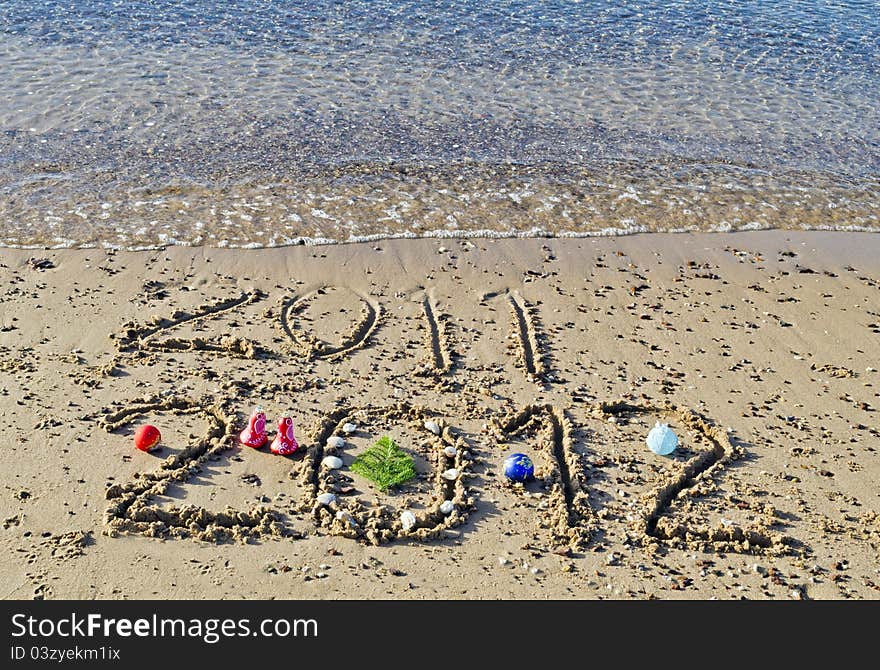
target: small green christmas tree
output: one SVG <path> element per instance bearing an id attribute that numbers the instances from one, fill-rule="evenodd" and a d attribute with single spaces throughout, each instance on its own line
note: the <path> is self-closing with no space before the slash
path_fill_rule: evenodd
<path id="1" fill-rule="evenodd" d="M 383 436 L 379 440 L 352 463 L 351 470 L 360 474 L 377 484 L 380 490 L 384 492 L 415 477 L 416 473 L 413 459 L 405 452 L 388 436 Z"/>

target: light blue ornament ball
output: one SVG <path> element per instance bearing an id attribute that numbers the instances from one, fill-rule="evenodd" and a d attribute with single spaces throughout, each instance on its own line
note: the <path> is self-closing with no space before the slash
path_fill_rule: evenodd
<path id="1" fill-rule="evenodd" d="M 666 424 L 657 423 L 650 431 L 647 437 L 647 446 L 656 454 L 665 456 L 670 454 L 678 447 L 678 438 L 672 429 Z"/>
<path id="2" fill-rule="evenodd" d="M 516 482 L 525 482 L 531 480 L 534 475 L 534 466 L 532 461 L 527 455 L 520 453 L 516 453 L 509 456 L 505 459 L 503 468 L 504 474 L 509 480 Z"/>

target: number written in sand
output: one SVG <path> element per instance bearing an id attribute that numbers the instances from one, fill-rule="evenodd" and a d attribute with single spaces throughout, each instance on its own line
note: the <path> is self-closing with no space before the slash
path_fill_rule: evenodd
<path id="1" fill-rule="evenodd" d="M 164 508 L 153 503 L 154 498 L 163 495 L 171 486 L 187 484 L 210 461 L 218 458 L 235 445 L 236 416 L 229 406 L 206 399 L 198 401 L 183 397 L 167 396 L 140 400 L 125 404 L 122 410 L 107 410 L 100 424 L 109 432 L 114 432 L 128 425 L 139 417 L 165 413 L 180 417 L 195 415 L 204 419 L 207 425 L 204 434 L 176 453 L 164 459 L 155 471 L 138 474 L 126 483 L 112 485 L 105 491 L 109 505 L 105 517 L 110 534 L 140 534 L 153 537 L 186 537 L 206 541 L 218 541 L 266 536 L 283 536 L 285 532 L 277 513 L 264 506 L 258 506 L 246 511 L 227 509 L 217 512 L 194 506 Z"/>
<path id="2" fill-rule="evenodd" d="M 549 404 L 539 405 L 529 405 L 501 420 L 494 421 L 490 428 L 494 443 L 509 451 L 512 439 L 518 435 L 527 434 L 528 451 L 533 451 L 538 458 L 533 458 L 537 465 L 536 476 L 539 486 L 547 490 L 547 502 L 541 507 L 544 526 L 549 527 L 552 535 L 551 541 L 556 551 L 581 549 L 587 543 L 595 525 L 595 521 L 586 490 L 586 482 L 580 460 L 573 443 L 573 425 L 567 413 L 558 407 Z"/>
<path id="3" fill-rule="evenodd" d="M 283 298 L 276 323 L 290 351 L 306 360 L 323 359 L 337 361 L 367 347 L 386 316 L 381 305 L 374 297 L 361 295 L 343 286 L 324 286 L 301 295 Z M 234 330 L 203 325 L 232 315 L 265 298 L 265 293 L 255 290 L 203 304 L 192 309 L 175 311 L 171 315 L 155 317 L 143 323 L 133 321 L 125 324 L 122 331 L 111 335 L 121 353 L 144 352 L 177 353 L 198 352 L 220 357 L 258 359 L 276 354 L 255 340 L 237 336 Z M 527 301 L 517 291 L 486 294 L 485 299 L 503 295 L 510 311 L 510 334 L 517 364 L 531 380 L 551 381 L 549 348 L 541 327 L 537 307 Z M 453 371 L 457 354 L 452 348 L 448 314 L 440 310 L 432 292 L 428 290 L 420 294 L 427 358 L 416 373 L 421 375 L 444 376 Z M 172 336 L 172 332 L 187 325 L 219 330 L 216 334 L 191 337 Z"/>
<path id="4" fill-rule="evenodd" d="M 550 355 L 546 336 L 542 331 L 540 319 L 537 307 L 529 302 L 517 291 L 509 291 L 485 293 L 482 297 L 482 302 L 503 296 L 509 308 L 511 317 L 511 329 L 509 337 L 513 342 L 510 348 L 515 351 L 516 364 L 530 380 L 545 382 L 553 381 L 550 371 Z"/>
<path id="5" fill-rule="evenodd" d="M 320 359 L 338 360 L 366 346 L 378 328 L 382 318 L 382 309 L 378 301 L 358 294 L 346 288 L 333 286 L 316 289 L 300 297 L 291 297 L 283 301 L 280 316 L 280 328 L 288 340 L 293 352 L 307 360 Z M 344 332 L 343 336 L 337 342 L 330 342 L 319 338 L 312 332 L 319 327 L 329 332 Z M 352 296 L 359 304 L 359 314 L 353 324 L 351 318 Z M 307 327 L 306 322 L 310 322 L 312 327 Z"/>
<path id="6" fill-rule="evenodd" d="M 591 418 L 596 424 L 589 432 L 592 441 L 591 450 L 603 460 L 613 452 L 621 473 L 616 477 L 617 486 L 630 486 L 629 482 L 643 481 L 646 464 L 638 465 L 644 458 L 659 474 L 654 481 L 646 481 L 644 489 L 634 492 L 634 503 L 626 503 L 624 517 L 628 519 L 627 538 L 643 546 L 662 545 L 682 549 L 718 552 L 760 554 L 782 554 L 792 552 L 792 540 L 773 528 L 780 523 L 773 510 L 763 504 L 751 505 L 743 498 L 734 507 L 745 510 L 741 524 L 728 519 L 735 511 L 729 497 L 718 498 L 720 504 L 708 506 L 708 516 L 715 519 L 695 520 L 700 513 L 697 500 L 715 493 L 717 477 L 744 453 L 741 447 L 734 446 L 728 433 L 692 410 L 673 406 L 656 406 L 649 403 L 618 402 L 598 404 L 592 408 Z M 673 424 L 687 440 L 669 457 L 654 456 L 647 449 L 644 442 L 647 429 L 657 420 Z"/>
<path id="7" fill-rule="evenodd" d="M 471 465 L 470 453 L 465 441 L 453 428 L 423 409 L 403 403 L 389 407 L 339 408 L 318 423 L 299 476 L 309 492 L 303 509 L 313 513 L 316 523 L 331 533 L 371 543 L 376 545 L 400 539 L 424 540 L 441 536 L 445 530 L 464 523 L 473 504 L 464 483 Z M 409 443 L 409 450 L 417 459 L 417 474 L 414 480 L 401 486 L 400 490 L 381 495 L 381 504 L 377 506 L 370 499 L 380 494 L 365 478 L 354 475 L 348 467 L 359 447 L 365 447 L 381 435 L 389 433 Z M 343 468 L 332 468 L 334 456 L 343 462 Z"/>
<path id="8" fill-rule="evenodd" d="M 416 374 L 426 376 L 443 376 L 453 371 L 455 352 L 451 349 L 448 315 L 440 311 L 438 307 L 432 291 L 428 290 L 421 297 L 422 314 L 425 333 L 425 344 L 428 355 L 427 362 L 417 370 Z"/>
<path id="9" fill-rule="evenodd" d="M 529 405 L 490 426 L 492 441 L 501 448 L 491 458 L 498 461 L 506 452 L 523 451 L 536 463 L 535 482 L 504 486 L 528 505 L 534 505 L 531 493 L 540 495 L 534 509 L 539 526 L 550 529 L 552 549 L 560 554 L 585 548 L 596 536 L 616 534 L 600 525 L 599 518 L 626 518 L 627 524 L 620 539 L 624 544 L 661 545 L 683 549 L 729 553 L 780 554 L 792 551 L 792 541 L 774 528 L 780 521 L 764 504 L 748 506 L 744 499 L 737 506 L 746 506 L 746 523 L 733 524 L 728 504 L 724 502 L 715 522 L 696 521 L 697 499 L 715 490 L 713 480 L 732 462 L 743 454 L 741 448 L 734 447 L 726 433 L 690 410 L 633 403 L 602 403 L 586 408 L 589 414 L 582 426 L 576 426 L 567 412 L 553 405 Z M 644 444 L 648 419 L 672 422 L 690 435 L 689 444 L 668 459 L 650 455 Z M 602 472 L 609 472 L 604 478 L 615 482 L 610 493 L 601 491 Z M 604 498 L 608 501 L 600 514 L 600 501 Z M 659 473 L 651 482 L 650 468 Z M 613 464 L 617 472 L 605 471 Z M 691 445 L 704 447 L 692 452 Z"/>
<path id="10" fill-rule="evenodd" d="M 167 317 L 157 317 L 145 323 L 131 322 L 125 324 L 121 333 L 112 336 L 116 341 L 119 352 L 150 351 L 169 353 L 192 352 L 205 352 L 213 355 L 243 358 L 257 358 L 260 352 L 259 346 L 254 342 L 228 334 L 220 334 L 215 336 L 187 338 L 175 337 L 168 337 L 168 333 L 186 324 L 192 324 L 224 317 L 264 298 L 264 294 L 259 291 L 243 292 L 231 298 L 222 299 L 204 304 L 189 311 L 179 310 Z"/>
<path id="11" fill-rule="evenodd" d="M 794 542 L 776 529 L 781 522 L 769 506 L 731 497 L 737 487 L 731 486 L 718 505 L 708 505 L 709 520 L 695 521 L 706 509 L 697 508 L 697 501 L 715 493 L 717 476 L 744 453 L 723 430 L 689 409 L 627 402 L 580 405 L 587 413 L 579 427 L 567 411 L 553 404 L 531 404 L 488 425 L 493 453 L 482 453 L 487 447 L 472 449 L 462 435 L 432 412 L 403 402 L 389 407 L 340 407 L 318 421 L 298 453 L 299 468 L 292 471 L 305 490 L 297 507 L 312 514 L 316 524 L 330 533 L 378 545 L 397 540 L 429 540 L 466 521 L 474 508 L 471 490 L 466 485 L 475 459 L 499 460 L 505 451 L 525 450 L 537 464 L 534 484 L 507 486 L 514 495 L 542 492 L 535 510 L 541 527 L 550 529 L 552 549 L 560 554 L 585 549 L 599 534 L 616 535 L 619 529 L 600 526 L 600 518 L 625 518 L 623 543 L 704 551 L 777 555 L 794 551 Z M 174 485 L 183 486 L 234 445 L 239 426 L 229 404 L 174 396 L 163 396 L 125 404 L 122 409 L 107 409 L 101 424 L 112 433 L 141 417 L 161 413 L 200 417 L 208 423 L 204 435 L 162 461 L 157 469 L 106 489 L 109 506 L 105 517 L 111 533 L 136 533 L 149 536 L 186 537 L 215 541 L 232 538 L 298 536 L 287 531 L 278 513 L 264 506 L 245 511 L 228 509 L 218 512 L 195 506 L 162 508 L 153 501 Z M 415 457 L 417 477 L 397 490 L 382 494 L 367 480 L 350 470 L 352 459 L 385 433 L 395 438 Z M 643 444 L 646 426 L 657 419 L 673 423 L 685 442 L 669 459 L 651 455 Z M 602 470 L 614 485 L 601 512 Z M 744 522 L 735 524 L 732 506 L 744 511 Z"/>

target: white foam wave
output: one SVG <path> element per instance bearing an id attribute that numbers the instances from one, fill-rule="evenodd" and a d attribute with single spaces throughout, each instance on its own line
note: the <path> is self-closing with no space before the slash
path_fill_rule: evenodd
<path id="1" fill-rule="evenodd" d="M 706 228 L 693 226 L 652 229 L 647 226 L 634 224 L 623 227 L 608 227 L 596 230 L 564 231 L 552 231 L 537 227 L 520 231 L 501 231 L 489 229 L 465 230 L 440 229 L 416 232 L 408 231 L 362 235 L 351 235 L 344 239 L 303 236 L 275 238 L 268 244 L 253 242 L 234 244 L 225 239 L 212 245 L 203 243 L 201 238 L 193 241 L 171 238 L 160 244 L 125 245 L 106 242 L 77 243 L 73 240 L 64 240 L 51 245 L 17 244 L 7 241 L 0 241 L 0 248 L 35 250 L 94 249 L 136 251 L 158 250 L 170 247 L 184 247 L 213 246 L 217 248 L 240 249 L 253 249 L 295 246 L 318 246 L 366 243 L 397 239 L 488 239 L 585 238 L 622 236 L 639 234 L 666 233 L 682 234 L 699 232 L 722 233 L 777 229 L 779 227 L 753 222 L 736 225 L 725 222 Z M 880 233 L 880 228 L 856 224 L 846 225 L 791 226 L 785 230 Z"/>

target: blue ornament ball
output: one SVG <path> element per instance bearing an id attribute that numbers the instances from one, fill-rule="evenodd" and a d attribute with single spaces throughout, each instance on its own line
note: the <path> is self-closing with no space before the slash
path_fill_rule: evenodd
<path id="1" fill-rule="evenodd" d="M 515 453 L 505 458 L 503 470 L 505 477 L 514 482 L 525 482 L 531 480 L 534 475 L 534 466 L 532 461 L 527 455 L 520 453 Z"/>
<path id="2" fill-rule="evenodd" d="M 650 431 L 647 437 L 647 446 L 656 454 L 665 456 L 670 454 L 678 447 L 678 438 L 672 429 L 666 424 L 657 423 Z"/>

